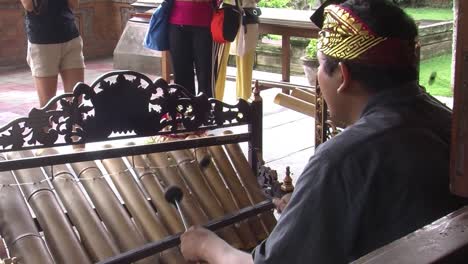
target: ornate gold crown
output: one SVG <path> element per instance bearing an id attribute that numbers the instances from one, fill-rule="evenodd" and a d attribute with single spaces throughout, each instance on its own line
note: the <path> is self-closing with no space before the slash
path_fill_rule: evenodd
<path id="1" fill-rule="evenodd" d="M 329 56 L 339 59 L 343 59 L 350 60 L 355 59 L 373 47 L 386 40 L 387 38 L 376 36 L 358 17 L 354 16 L 351 12 L 340 6 L 336 5 L 330 5 L 325 8 L 324 13 L 325 18 L 322 29 L 319 33 L 319 37 L 317 46 L 319 51 Z"/>

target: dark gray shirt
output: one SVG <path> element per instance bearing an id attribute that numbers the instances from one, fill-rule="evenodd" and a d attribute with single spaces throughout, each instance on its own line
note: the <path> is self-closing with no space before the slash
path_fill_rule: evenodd
<path id="1" fill-rule="evenodd" d="M 253 255 L 255 264 L 332 263 L 346 263 L 407 234 L 449 213 L 460 206 L 458 200 L 449 193 L 449 150 L 451 119 L 451 112 L 423 92 L 414 83 L 401 88 L 380 93 L 372 97 L 357 123 L 347 128 L 337 136 L 321 145 L 310 159 L 298 181 L 290 201 L 270 236 L 254 250 Z"/>
<path id="2" fill-rule="evenodd" d="M 39 4 L 39 8 L 37 13 L 33 12 L 27 12 L 25 19 L 25 26 L 29 42 L 36 44 L 52 44 L 63 43 L 73 39 L 79 36 L 79 32 L 75 22 L 74 14 L 70 8 L 69 8 L 67 0 L 36 0 Z"/>

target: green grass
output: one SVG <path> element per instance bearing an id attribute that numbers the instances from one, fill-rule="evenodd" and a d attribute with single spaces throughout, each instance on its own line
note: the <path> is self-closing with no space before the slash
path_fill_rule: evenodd
<path id="1" fill-rule="evenodd" d="M 451 71 L 452 55 L 448 54 L 422 61 L 420 67 L 420 82 L 427 90 L 431 94 L 437 96 L 445 96 L 449 97 L 453 96 L 451 88 Z M 404 9 L 414 20 L 453 20 L 453 10 L 450 8 L 406 8 Z M 431 75 L 434 77 L 432 82 L 430 82 Z"/>
<path id="2" fill-rule="evenodd" d="M 413 19 L 418 20 L 453 20 L 453 10 L 450 8 L 429 8 L 423 7 L 425 8 L 406 8 L 404 9 L 406 13 L 410 15 Z"/>
<path id="3" fill-rule="evenodd" d="M 422 61 L 420 65 L 420 84 L 424 86 L 429 93 L 435 96 L 444 96 L 449 97 L 453 96 L 451 88 L 451 71 L 452 55 L 448 54 Z M 432 73 L 435 73 L 434 81 L 430 85 L 429 82 Z"/>

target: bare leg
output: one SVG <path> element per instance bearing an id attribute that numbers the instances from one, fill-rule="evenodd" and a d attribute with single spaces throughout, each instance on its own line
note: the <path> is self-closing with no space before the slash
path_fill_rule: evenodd
<path id="1" fill-rule="evenodd" d="M 84 80 L 84 70 L 83 68 L 79 68 L 77 69 L 72 69 L 62 70 L 60 73 L 62 80 L 64 88 L 64 92 L 68 93 L 72 92 L 75 85 L 79 82 L 83 82 Z"/>
<path id="2" fill-rule="evenodd" d="M 57 89 L 57 76 L 54 76 L 50 77 L 34 77 L 35 84 L 39 99 L 40 107 L 41 107 L 45 106 L 48 101 L 53 97 L 56 95 Z"/>

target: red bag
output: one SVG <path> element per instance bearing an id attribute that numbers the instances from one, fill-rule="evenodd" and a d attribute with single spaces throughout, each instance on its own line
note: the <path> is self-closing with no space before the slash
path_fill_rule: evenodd
<path id="1" fill-rule="evenodd" d="M 233 42 L 238 32 L 241 22 L 241 11 L 238 4 L 238 0 L 236 0 L 235 5 L 232 5 L 224 3 L 223 2 L 222 7 L 217 7 L 214 12 L 211 23 L 211 30 L 213 41 L 220 43 Z"/>

